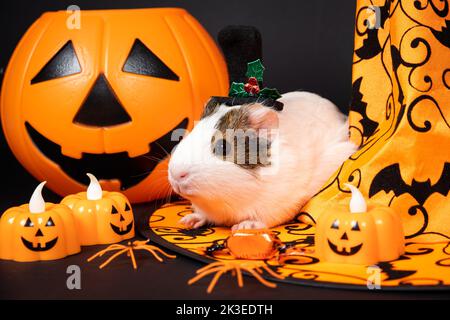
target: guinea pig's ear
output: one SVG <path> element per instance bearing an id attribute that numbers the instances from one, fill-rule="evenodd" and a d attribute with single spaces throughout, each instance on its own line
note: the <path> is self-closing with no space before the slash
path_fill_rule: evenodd
<path id="1" fill-rule="evenodd" d="M 270 108 L 263 106 L 259 104 L 254 104 L 245 106 L 247 113 L 248 121 L 250 128 L 257 130 L 266 129 L 269 135 L 272 136 L 272 130 L 277 129 L 279 124 L 278 112 Z"/>
<path id="2" fill-rule="evenodd" d="M 217 109 L 220 103 L 217 97 L 211 97 L 205 106 L 203 112 L 201 116 L 201 120 L 202 119 L 209 116 L 214 113 Z"/>

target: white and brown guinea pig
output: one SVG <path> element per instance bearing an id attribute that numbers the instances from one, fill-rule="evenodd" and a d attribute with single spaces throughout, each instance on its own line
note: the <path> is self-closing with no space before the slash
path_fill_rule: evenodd
<path id="1" fill-rule="evenodd" d="M 191 201 L 194 211 L 179 221 L 188 227 L 197 228 L 209 223 L 219 226 L 229 226 L 235 229 L 253 229 L 276 226 L 290 221 L 313 195 L 317 193 L 326 181 L 357 148 L 349 139 L 347 119 L 334 104 L 318 95 L 307 92 L 292 92 L 283 95 L 278 101 L 284 104 L 283 111 L 278 111 L 259 103 L 255 103 L 233 106 L 219 104 L 213 99 L 207 104 L 201 119 L 190 133 L 181 141 L 173 152 L 169 164 L 168 177 L 174 191 Z M 265 140 L 267 148 L 266 157 L 258 157 L 256 162 L 248 163 L 249 157 L 245 157 L 245 161 L 233 154 L 240 150 L 249 151 L 249 147 L 238 144 L 248 144 L 253 138 L 236 140 L 225 134 L 223 139 L 219 138 L 221 133 L 230 132 L 226 129 L 256 132 L 258 143 Z"/>

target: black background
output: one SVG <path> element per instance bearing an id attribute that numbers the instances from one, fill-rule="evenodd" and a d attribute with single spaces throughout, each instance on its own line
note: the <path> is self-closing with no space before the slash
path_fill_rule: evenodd
<path id="1" fill-rule="evenodd" d="M 55 0 L 51 1 L 45 0 L 33 1 L 14 0 L 0 2 L 0 69 L 4 70 L 16 45 L 29 26 L 45 11 L 64 10 L 73 3 L 83 9 L 162 7 L 183 7 L 199 20 L 215 40 L 220 29 L 227 25 L 253 25 L 259 29 L 263 37 L 263 54 L 266 67 L 265 83 L 284 92 L 300 89 L 316 92 L 328 98 L 338 105 L 343 111 L 347 112 L 351 89 L 351 63 L 352 59 L 355 4 L 353 0 L 337 1 L 305 1 L 291 0 L 277 1 L 233 0 L 191 0 L 177 1 L 129 0 L 125 1 L 99 0 L 92 1 L 76 0 L 67 1 Z M 4 183 L 0 183 L 0 213 L 11 206 L 26 202 L 37 183 L 22 167 L 13 156 L 6 143 L 2 131 L 0 135 L 0 157 L 3 168 L 2 176 Z M 45 189 L 44 194 L 47 200 L 55 201 L 58 199 L 49 191 Z"/>
<path id="2" fill-rule="evenodd" d="M 65 9 L 68 5 L 75 4 L 82 9 L 154 7 L 180 6 L 188 10 L 209 32 L 214 38 L 222 27 L 231 24 L 253 25 L 259 29 L 263 36 L 263 54 L 266 67 L 265 83 L 278 88 L 283 92 L 300 89 L 316 92 L 330 99 L 346 112 L 350 97 L 355 1 L 267 1 L 241 0 L 129 1 L 20 1 L 0 1 L 0 30 L 1 34 L 0 67 L 3 72 L 16 45 L 25 31 L 44 11 Z M 0 298 L 118 298 L 201 299 L 210 298 L 233 299 L 323 299 L 344 298 L 361 299 L 398 298 L 436 298 L 445 296 L 439 293 L 388 293 L 340 290 L 306 287 L 283 284 L 274 290 L 265 288 L 252 279 L 245 279 L 247 285 L 238 291 L 233 279 L 226 277 L 220 281 L 216 291 L 211 295 L 205 295 L 206 280 L 199 285 L 189 287 L 185 283 L 201 265 L 184 257 L 161 264 L 147 256 L 139 255 L 139 270 L 133 271 L 127 259 L 121 259 L 102 271 L 97 269 L 98 262 L 88 264 L 85 259 L 102 247 L 84 247 L 82 253 L 55 262 L 19 263 L 0 260 Z M 26 202 L 37 182 L 19 164 L 9 150 L 1 133 L 0 138 L 0 152 L 3 170 L 0 191 L 0 212 L 11 206 Z M 67 265 L 76 264 L 82 268 L 82 290 L 68 290 L 65 285 Z M 57 197 L 47 190 L 43 193 L 47 200 L 58 201 Z M 140 206 L 137 213 L 147 208 Z"/>

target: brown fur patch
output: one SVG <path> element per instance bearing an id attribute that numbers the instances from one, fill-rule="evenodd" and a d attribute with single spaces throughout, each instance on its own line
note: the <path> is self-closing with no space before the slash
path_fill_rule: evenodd
<path id="1" fill-rule="evenodd" d="M 220 102 L 214 97 L 212 97 L 207 103 L 205 107 L 201 116 L 201 120 L 202 119 L 209 116 L 213 114 L 218 110 Z"/>
<path id="2" fill-rule="evenodd" d="M 220 119 L 216 125 L 216 128 L 224 134 L 225 134 L 227 129 L 249 129 L 250 124 L 248 118 L 248 114 L 246 110 L 245 106 L 237 109 L 233 109 L 229 111 Z"/>
<path id="3" fill-rule="evenodd" d="M 218 132 L 218 136 L 213 136 L 211 142 L 212 152 L 218 157 L 225 161 L 230 161 L 243 168 L 248 169 L 255 169 L 259 167 L 270 165 L 270 141 L 260 136 L 256 130 L 251 127 L 249 119 L 249 109 L 251 105 L 245 105 L 240 108 L 230 110 L 220 119 L 216 125 Z"/>

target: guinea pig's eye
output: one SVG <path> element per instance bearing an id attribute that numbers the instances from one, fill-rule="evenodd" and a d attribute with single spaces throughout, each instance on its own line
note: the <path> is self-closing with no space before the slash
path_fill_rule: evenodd
<path id="1" fill-rule="evenodd" d="M 214 147 L 214 154 L 218 157 L 225 157 L 230 153 L 231 149 L 231 145 L 224 139 L 219 139 L 215 142 Z"/>

